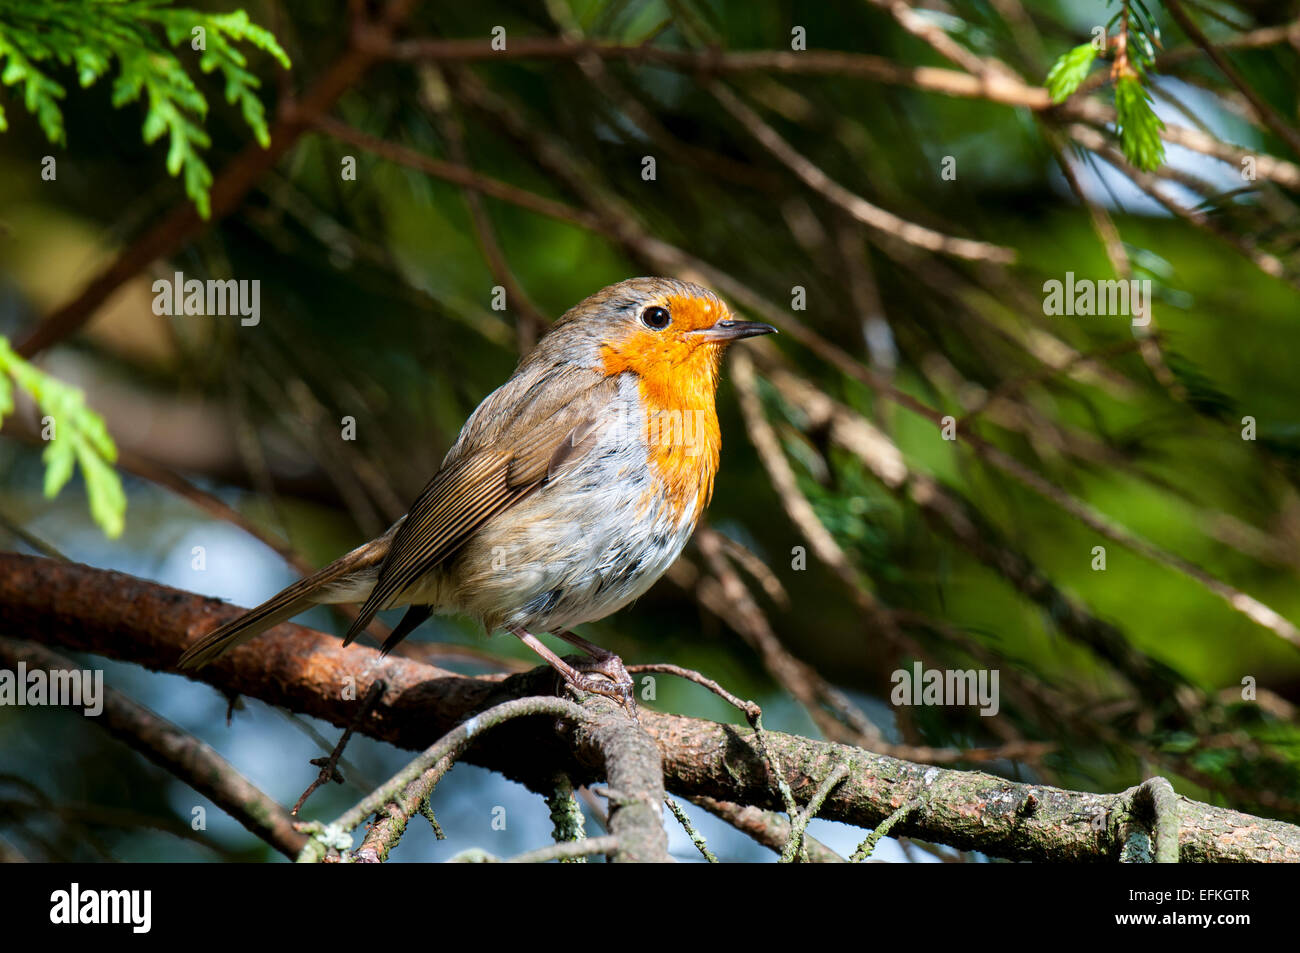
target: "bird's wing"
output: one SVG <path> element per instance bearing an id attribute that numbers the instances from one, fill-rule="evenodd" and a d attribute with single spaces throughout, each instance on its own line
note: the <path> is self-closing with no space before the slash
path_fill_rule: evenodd
<path id="1" fill-rule="evenodd" d="M 344 644 L 349 644 L 391 600 L 457 550 L 483 523 L 521 501 L 548 481 L 557 479 L 589 451 L 616 416 L 617 380 L 599 377 L 591 387 L 560 402 L 549 394 L 540 401 L 526 391 L 512 395 L 520 399 L 502 407 L 511 393 L 496 392 L 475 414 L 476 418 L 491 410 L 495 418 L 491 427 L 475 426 L 472 418 L 444 465 L 422 492 L 393 537 L 374 587 L 347 633 Z"/>

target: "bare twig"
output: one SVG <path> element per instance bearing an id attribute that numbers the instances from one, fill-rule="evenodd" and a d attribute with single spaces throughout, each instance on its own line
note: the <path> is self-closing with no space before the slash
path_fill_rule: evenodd
<path id="1" fill-rule="evenodd" d="M 784 780 L 784 775 L 779 764 L 773 759 L 770 749 L 766 746 L 763 735 L 761 708 L 757 703 L 740 699 L 725 689 L 718 683 L 695 671 L 674 665 L 662 663 L 654 663 L 630 667 L 628 672 L 659 672 L 675 675 L 705 687 L 743 713 L 755 734 L 755 740 L 767 764 L 788 811 L 793 812 L 796 806 L 793 796 Z"/>
<path id="2" fill-rule="evenodd" d="M 869 858 L 879 841 L 888 835 L 890 831 L 920 804 L 916 801 L 909 801 L 901 806 L 876 826 L 850 857 L 850 861 L 855 863 L 863 861 Z"/>
<path id="3" fill-rule="evenodd" d="M 1165 7 L 1193 43 L 1203 51 L 1225 76 L 1249 101 L 1258 120 L 1288 145 L 1295 154 L 1300 155 L 1300 132 L 1285 122 L 1277 112 L 1240 73 L 1223 52 L 1206 37 L 1194 20 L 1186 11 L 1178 0 L 1167 0 Z"/>
<path id="4" fill-rule="evenodd" d="M 1058 165 L 1072 190 L 1088 212 L 1094 228 L 1101 242 L 1117 278 L 1127 281 L 1131 276 L 1131 263 L 1114 222 L 1104 208 L 1092 200 L 1082 186 L 1071 163 L 1053 134 L 1049 133 L 1048 140 Z M 1144 315 L 1145 324 L 1132 326 L 1138 339 L 1140 353 L 1158 382 L 1178 400 L 1186 399 L 1186 390 L 1173 374 L 1163 356 L 1156 337 L 1157 326 L 1155 316 L 1149 311 Z"/>
<path id="5" fill-rule="evenodd" d="M 670 674 L 693 682 L 706 688 L 737 709 L 750 720 L 761 716 L 761 710 L 757 704 L 752 701 L 742 700 L 725 689 L 720 684 L 696 671 L 667 663 L 648 663 L 626 666 L 626 670 L 631 674 L 652 673 Z"/>
<path id="6" fill-rule="evenodd" d="M 1270 253 L 1259 249 L 1253 240 L 1221 227 L 1211 217 L 1196 209 L 1188 208 L 1164 193 L 1159 176 L 1143 172 L 1131 166 L 1119 150 L 1114 148 L 1103 134 L 1083 124 L 1071 124 L 1068 128 L 1069 133 L 1077 142 L 1096 153 L 1117 170 L 1131 179 L 1136 186 L 1160 204 L 1174 216 L 1225 241 L 1250 261 L 1262 272 L 1270 277 L 1286 280 L 1294 287 L 1300 288 L 1300 279 L 1289 273 L 1282 261 Z"/>
<path id="7" fill-rule="evenodd" d="M 567 774 L 559 771 L 554 778 L 553 788 L 547 795 L 547 804 L 553 825 L 552 837 L 558 843 L 573 841 L 581 841 L 586 839 L 583 813 L 575 794 L 572 783 Z M 561 862 L 585 863 L 585 858 L 571 858 Z"/>
<path id="8" fill-rule="evenodd" d="M 790 841 L 790 823 L 786 818 L 775 812 L 703 796 L 691 797 L 692 802 L 779 854 Z M 819 863 L 844 863 L 845 859 L 823 844 L 805 833 L 804 846 L 810 862 Z"/>
<path id="9" fill-rule="evenodd" d="M 571 841 L 540 848 L 517 855 L 509 859 L 509 863 L 542 863 L 557 860 L 561 862 L 579 861 L 596 854 L 614 855 L 618 852 L 620 841 L 619 837 L 614 835 L 606 835 L 578 841 Z"/>
<path id="10" fill-rule="evenodd" d="M 251 832 L 287 856 L 294 857 L 307 840 L 294 829 L 291 818 L 277 803 L 258 789 L 208 745 L 112 688 L 105 686 L 103 690 L 103 712 L 90 720 L 215 803 Z M 0 661 L 14 669 L 22 661 L 32 668 L 50 671 L 79 669 L 76 663 L 35 643 L 0 636 Z"/>
<path id="11" fill-rule="evenodd" d="M 490 730 L 515 718 L 546 714 L 577 724 L 588 717 L 581 707 L 565 699 L 525 698 L 505 702 L 459 725 L 330 824 L 305 825 L 306 830 L 319 836 L 299 856 L 299 862 L 321 861 L 337 838 L 357 827 L 371 814 L 380 814 L 353 857 L 358 863 L 377 863 L 384 861 L 400 839 L 408 822 L 428 799 L 436 785 L 480 732 Z"/>
<path id="12" fill-rule="evenodd" d="M 1152 826 L 1155 844 L 1154 859 L 1156 863 L 1179 863 L 1179 849 L 1180 809 L 1178 797 L 1169 781 L 1161 777 L 1153 777 L 1144 782 L 1133 793 L 1134 806 L 1148 808 L 1154 819 Z"/>
<path id="13" fill-rule="evenodd" d="M 892 237 L 924 249 L 965 259 L 986 261 L 1005 264 L 1015 261 L 1015 250 L 992 244 L 949 236 L 909 221 L 876 206 L 830 179 L 822 170 L 793 148 L 732 91 L 720 83 L 714 83 L 709 89 L 723 107 L 757 140 L 809 187 L 820 193 L 861 223 Z"/>
<path id="14" fill-rule="evenodd" d="M 371 685 L 361 703 L 353 720 L 345 730 L 339 741 L 327 757 L 312 759 L 310 763 L 320 768 L 318 775 L 298 799 L 290 813 L 292 816 L 296 816 L 308 797 L 321 786 L 328 782 L 342 783 L 344 779 L 338 768 L 338 763 L 349 740 L 356 726 L 369 715 L 374 706 L 382 695 L 386 687 L 381 679 Z"/>
<path id="15" fill-rule="evenodd" d="M 849 765 L 841 763 L 835 765 L 819 785 L 805 806 L 796 815 L 792 816 L 789 840 L 781 855 L 779 862 L 786 863 L 793 862 L 797 859 L 807 862 L 808 857 L 804 842 L 806 828 L 835 787 L 846 777 L 849 771 Z"/>
<path id="16" fill-rule="evenodd" d="M 679 823 L 680 823 L 688 837 L 710 865 L 718 863 L 717 857 L 711 852 L 704 838 L 693 825 L 689 817 L 679 804 L 671 798 L 666 798 L 664 802 Z"/>
<path id="17" fill-rule="evenodd" d="M 526 354 L 550 323 L 533 302 L 515 276 L 501 247 L 480 194 L 472 188 L 462 186 L 462 193 L 480 249 L 495 279 L 506 291 L 507 304 L 516 314 L 517 343 L 520 354 Z M 427 108 L 436 115 L 447 142 L 451 158 L 457 163 L 470 167 L 462 122 L 456 114 L 445 81 L 433 65 L 420 64 L 421 99 Z"/>
<path id="18" fill-rule="evenodd" d="M 599 230 L 599 220 L 589 212 L 536 194 L 482 174 L 466 166 L 431 157 L 403 145 L 384 140 L 337 120 L 322 116 L 315 120 L 314 126 L 321 132 L 378 156 L 425 173 L 554 219 L 594 230 Z"/>

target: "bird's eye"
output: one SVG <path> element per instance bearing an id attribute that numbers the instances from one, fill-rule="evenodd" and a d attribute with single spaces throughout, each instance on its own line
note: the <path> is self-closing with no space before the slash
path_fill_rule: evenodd
<path id="1" fill-rule="evenodd" d="M 667 309 L 659 306 L 653 306 L 645 309 L 641 315 L 641 320 L 644 325 L 653 330 L 659 331 L 667 327 L 671 321 L 671 315 Z"/>

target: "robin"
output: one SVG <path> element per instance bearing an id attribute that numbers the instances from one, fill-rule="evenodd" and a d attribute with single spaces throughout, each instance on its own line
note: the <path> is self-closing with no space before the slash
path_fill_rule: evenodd
<path id="1" fill-rule="evenodd" d="M 721 357 L 731 341 L 776 331 L 768 324 L 738 320 L 714 293 L 696 284 L 664 278 L 633 278 L 602 289 L 566 313 L 521 361 L 509 380 L 480 403 L 416 503 L 389 530 L 200 639 L 180 656 L 179 667 L 198 667 L 316 604 L 362 603 L 343 641 L 349 645 L 382 608 L 410 607 L 380 650 L 386 654 L 435 611 L 463 613 L 480 621 L 489 633 L 502 628 L 517 636 L 577 689 L 630 700 L 632 683 L 618 657 L 570 631 L 573 627 L 607 617 L 644 593 L 679 556 L 711 498 L 721 438 L 714 403 Z M 590 655 L 571 664 L 536 639 L 536 632 L 550 632 Z"/>

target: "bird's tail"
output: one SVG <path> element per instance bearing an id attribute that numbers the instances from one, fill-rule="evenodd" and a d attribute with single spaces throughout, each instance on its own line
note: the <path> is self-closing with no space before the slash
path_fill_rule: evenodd
<path id="1" fill-rule="evenodd" d="M 219 627 L 188 648 L 177 661 L 178 668 L 198 668 L 214 660 L 229 650 L 254 638 L 265 631 L 321 602 L 354 601 L 365 597 L 365 590 L 355 594 L 339 591 L 351 589 L 350 583 L 361 584 L 369 579 L 371 583 L 387 551 L 391 534 L 386 534 L 341 557 L 312 575 L 298 581 L 263 603 Z"/>

